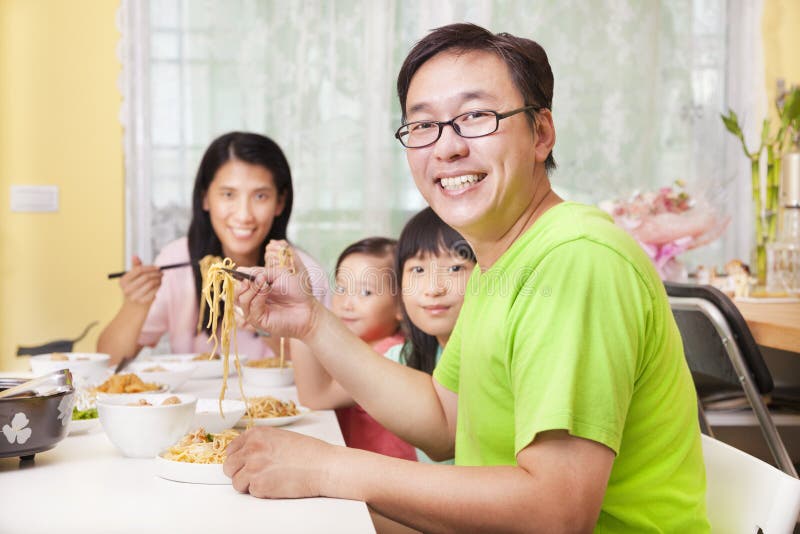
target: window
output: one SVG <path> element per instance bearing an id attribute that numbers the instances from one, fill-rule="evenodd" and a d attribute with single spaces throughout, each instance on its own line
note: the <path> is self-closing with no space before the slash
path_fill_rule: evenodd
<path id="1" fill-rule="evenodd" d="M 551 178 L 558 192 L 570 199 L 593 203 L 638 189 L 652 189 L 681 179 L 721 199 L 718 208 L 734 213 L 742 202 L 735 169 L 725 156 L 728 141 L 718 116 L 730 105 L 729 61 L 731 24 L 744 24 L 724 0 L 687 0 L 679 2 L 603 1 L 530 2 L 519 0 L 404 2 L 365 0 L 314 1 L 226 0 L 123 1 L 121 11 L 128 223 L 127 250 L 149 259 L 167 242 L 187 232 L 194 175 L 202 152 L 214 137 L 234 129 L 258 131 L 271 137 L 283 148 L 292 168 L 296 196 L 289 238 L 329 267 L 346 244 L 369 235 L 397 235 L 407 217 L 425 205 L 409 174 L 402 148 L 392 136 L 401 119 L 395 92 L 396 74 L 409 48 L 432 27 L 463 20 L 538 40 L 547 51 L 555 74 L 554 114 L 558 136 L 555 153 L 559 168 Z M 709 251 L 721 259 L 749 252 L 747 229 Z M 750 51 L 756 34 L 738 33 L 741 50 Z M 745 185 L 744 210 L 750 197 Z"/>

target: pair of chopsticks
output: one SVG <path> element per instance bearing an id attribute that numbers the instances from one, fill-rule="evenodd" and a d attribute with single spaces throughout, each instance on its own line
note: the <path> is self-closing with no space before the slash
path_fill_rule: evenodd
<path id="1" fill-rule="evenodd" d="M 236 279 L 242 281 L 246 280 L 251 281 L 255 281 L 255 276 L 231 269 L 223 268 L 223 270 L 229 273 Z M 182 262 L 184 263 L 179 263 L 164 265 L 159 267 L 160 271 L 189 266 L 193 264 L 190 262 Z M 124 275 L 128 271 L 123 271 L 121 272 L 110 273 L 106 276 L 110 279 L 118 278 Z"/>
<path id="2" fill-rule="evenodd" d="M 183 267 L 190 266 L 193 264 L 190 262 L 183 262 L 179 263 L 164 265 L 159 267 L 160 271 Z M 113 279 L 121 277 L 127 273 L 127 271 L 118 272 L 110 273 L 107 276 L 108 279 Z"/>
<path id="3" fill-rule="evenodd" d="M 248 274 L 240 271 L 227 268 L 222 268 L 221 270 L 225 271 L 231 275 L 235 279 L 242 281 L 246 280 L 255 282 L 256 278 L 254 275 Z"/>

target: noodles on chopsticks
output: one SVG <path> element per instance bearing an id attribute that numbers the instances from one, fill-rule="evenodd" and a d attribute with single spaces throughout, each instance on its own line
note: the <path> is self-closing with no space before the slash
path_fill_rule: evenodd
<path id="1" fill-rule="evenodd" d="M 236 338 L 236 323 L 234 315 L 235 285 L 235 279 L 223 269 L 236 269 L 236 264 L 228 258 L 216 262 L 214 256 L 206 256 L 200 262 L 203 275 L 200 314 L 200 321 L 202 321 L 206 307 L 210 310 L 207 326 L 210 330 L 209 343 L 213 342 L 214 347 L 211 354 L 221 353 L 223 364 L 223 375 L 222 386 L 219 399 L 219 409 L 222 414 L 222 402 L 225 396 L 230 364 L 230 340 L 234 339 L 234 364 L 237 372 L 240 391 L 243 399 L 245 399 L 242 381 L 242 373 Z M 223 299 L 227 305 L 223 306 Z M 199 322 L 198 327 L 203 323 Z"/>
<path id="2" fill-rule="evenodd" d="M 279 266 L 283 267 L 288 265 L 287 271 L 291 274 L 296 274 L 296 269 L 294 263 L 293 251 L 288 247 L 284 247 L 280 250 L 279 261 Z M 285 352 L 285 345 L 286 337 L 280 336 L 279 347 L 280 368 L 284 368 Z"/>
<path id="3" fill-rule="evenodd" d="M 206 307 L 209 311 L 207 326 L 210 330 L 209 343 L 213 342 L 214 348 L 211 354 L 221 353 L 223 364 L 223 377 L 219 400 L 220 413 L 222 413 L 222 402 L 226 394 L 229 371 L 231 337 L 234 341 L 234 363 L 237 373 L 242 399 L 248 402 L 243 391 L 241 363 L 239 357 L 236 336 L 236 322 L 234 314 L 235 288 L 235 278 L 224 269 L 236 270 L 236 265 L 231 259 L 208 255 L 201 259 L 199 263 L 202 279 L 201 284 L 202 290 L 198 328 L 198 334 L 202 329 L 202 324 Z M 279 254 L 279 263 L 281 267 L 288 266 L 288 274 L 296 274 L 292 250 L 288 247 L 283 247 Z M 284 368 L 286 338 L 280 336 L 280 368 Z M 253 411 L 247 410 L 252 423 Z"/>
<path id="4" fill-rule="evenodd" d="M 201 290 L 204 290 L 209 281 L 208 275 L 210 266 L 216 263 L 220 263 L 223 261 L 221 257 L 213 255 L 206 255 L 198 262 L 201 279 Z M 203 327 L 204 312 L 206 307 L 206 303 L 205 298 L 201 298 L 200 309 L 200 314 L 198 318 L 197 329 L 198 334 L 202 331 Z"/>

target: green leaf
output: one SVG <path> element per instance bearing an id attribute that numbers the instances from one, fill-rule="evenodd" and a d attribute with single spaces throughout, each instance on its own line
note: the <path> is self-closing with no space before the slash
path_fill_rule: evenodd
<path id="1" fill-rule="evenodd" d="M 742 134 L 741 129 L 738 122 L 738 118 L 736 114 L 733 110 L 729 109 L 729 114 L 726 116 L 721 114 L 720 116 L 727 130 L 734 135 L 741 138 Z"/>
<path id="2" fill-rule="evenodd" d="M 781 123 L 784 128 L 790 124 L 795 122 L 800 121 L 800 88 L 795 87 L 787 94 L 784 102 L 784 106 L 781 115 Z"/>

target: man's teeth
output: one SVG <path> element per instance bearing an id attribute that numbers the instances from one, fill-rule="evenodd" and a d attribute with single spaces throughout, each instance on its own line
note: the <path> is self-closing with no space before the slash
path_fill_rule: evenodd
<path id="1" fill-rule="evenodd" d="M 471 174 L 469 175 L 465 175 L 446 178 L 442 178 L 440 181 L 442 188 L 453 191 L 463 189 L 481 180 L 483 176 L 475 174 Z"/>

